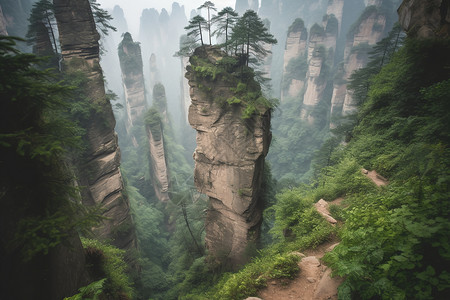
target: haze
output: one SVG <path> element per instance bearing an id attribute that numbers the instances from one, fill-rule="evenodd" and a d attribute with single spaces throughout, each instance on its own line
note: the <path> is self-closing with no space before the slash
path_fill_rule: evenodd
<path id="1" fill-rule="evenodd" d="M 128 23 L 130 33 L 137 36 L 139 28 L 139 21 L 143 9 L 148 8 L 154 8 L 160 11 L 165 8 L 170 15 L 173 2 L 177 2 L 181 5 L 184 5 L 186 16 L 189 16 L 192 9 L 195 9 L 205 2 L 204 0 L 131 0 L 97 0 L 101 5 L 103 9 L 112 10 L 115 5 L 119 5 L 123 10 Z M 213 2 L 219 10 L 227 6 L 234 7 L 235 5 L 235 0 L 215 0 Z"/>

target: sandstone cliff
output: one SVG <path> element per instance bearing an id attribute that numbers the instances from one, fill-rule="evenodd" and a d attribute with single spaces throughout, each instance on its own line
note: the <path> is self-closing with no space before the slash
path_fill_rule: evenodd
<path id="1" fill-rule="evenodd" d="M 298 97 L 304 86 L 307 67 L 306 61 L 307 45 L 307 37 L 308 35 L 307 30 L 302 19 L 298 18 L 294 22 L 289 28 L 284 52 L 283 75 L 283 85 L 281 97 L 282 102 L 286 97 Z"/>
<path id="2" fill-rule="evenodd" d="M 126 127 L 128 134 L 132 135 L 131 130 L 134 124 L 141 122 L 144 111 L 145 112 L 147 105 L 146 101 L 141 50 L 139 43 L 133 41 L 131 34 L 127 32 L 124 34 L 123 39 L 119 45 L 118 52 L 122 75 L 122 79 L 125 96 L 127 119 Z M 137 145 L 136 141 L 133 136 L 133 143 Z"/>
<path id="3" fill-rule="evenodd" d="M 85 205 L 99 205 L 104 209 L 102 214 L 105 218 L 99 227 L 93 229 L 98 238 L 110 240 L 112 244 L 122 249 L 131 249 L 136 248 L 136 241 L 130 211 L 128 199 L 123 195 L 123 180 L 119 169 L 120 161 L 120 152 L 117 142 L 117 136 L 114 131 L 115 121 L 110 103 L 106 100 L 102 71 L 99 65 L 99 35 L 96 29 L 89 1 L 54 0 L 55 14 L 58 25 L 60 45 L 64 62 L 63 72 L 82 71 L 89 80 L 86 89 L 86 93 L 98 109 L 92 112 L 87 123 L 82 125 L 86 128 L 86 142 L 88 146 L 85 152 L 83 160 L 78 163 L 78 171 L 79 185 L 85 187 L 82 191 L 82 200 Z"/>
<path id="4" fill-rule="evenodd" d="M 225 54 L 213 47 L 200 47 L 195 50 L 186 73 L 190 87 L 190 95 L 192 102 L 189 108 L 189 122 L 197 132 L 197 147 L 194 154 L 195 165 L 194 182 L 199 191 L 209 196 L 210 201 L 206 219 L 206 245 L 213 261 L 235 268 L 247 260 L 246 250 L 258 240 L 263 206 L 259 195 L 264 165 L 264 159 L 267 154 L 271 138 L 270 125 L 270 108 L 251 99 L 243 100 L 248 96 L 247 92 L 260 93 L 259 85 L 251 79 L 245 84 L 227 71 L 240 70 L 239 66 L 228 65 L 225 69 L 219 69 L 219 62 Z M 204 73 L 205 68 L 219 70 L 215 75 Z"/>
<path id="5" fill-rule="evenodd" d="M 347 34 L 347 39 L 344 54 L 344 62 L 339 75 L 334 82 L 333 91 L 331 102 L 331 114 L 332 118 L 350 114 L 355 111 L 356 107 L 352 97 L 351 91 L 348 91 L 346 82 L 354 71 L 365 66 L 368 60 L 368 53 L 373 45 L 374 45 L 384 37 L 388 29 L 387 26 L 388 18 L 387 14 L 389 9 L 381 9 L 384 1 L 377 1 L 368 2 L 373 5 L 368 5 L 359 18 Z M 331 127 L 335 126 L 332 122 Z"/>
<path id="6" fill-rule="evenodd" d="M 151 92 L 157 82 L 161 82 L 161 78 L 160 73 L 157 64 L 156 54 L 152 53 L 149 60 L 149 72 L 150 70 L 149 77 L 149 89 Z"/>
<path id="7" fill-rule="evenodd" d="M 164 87 L 162 84 L 156 84 L 153 89 L 153 106 L 148 111 L 145 116 L 146 131 L 148 139 L 150 151 L 150 177 L 155 194 L 158 200 L 162 202 L 166 202 L 170 200 L 169 193 L 169 170 L 166 155 L 166 151 L 164 141 L 164 134 L 163 127 L 168 126 L 167 105 Z"/>
<path id="8" fill-rule="evenodd" d="M 323 100 L 324 96 L 324 92 L 328 82 L 329 73 L 333 63 L 338 33 L 338 22 L 334 15 L 326 15 L 323 20 L 323 26 L 316 24 L 311 28 L 308 49 L 308 68 L 306 76 L 306 88 L 303 97 L 303 104 L 300 117 L 312 124 L 314 121 L 314 117 L 312 116 L 312 112 L 319 102 Z"/>
<path id="9" fill-rule="evenodd" d="M 0 35 L 8 35 L 7 29 L 6 26 L 6 19 L 3 13 L 1 5 L 0 6 Z"/>
<path id="10" fill-rule="evenodd" d="M 338 34 L 342 33 L 341 32 L 341 29 L 343 18 L 344 0 L 329 0 L 328 4 L 327 9 L 326 15 L 333 15 L 336 19 L 338 23 Z"/>
<path id="11" fill-rule="evenodd" d="M 188 123 L 188 117 L 190 102 L 191 102 L 190 97 L 189 86 L 187 78 L 181 75 L 180 84 L 181 95 L 180 99 L 181 109 L 183 113 L 182 115 L 183 125 Z M 180 60 L 181 68 L 182 70 L 186 70 L 186 68 L 189 63 L 189 57 L 181 57 Z"/>
<path id="12" fill-rule="evenodd" d="M 441 37 L 449 37 L 450 33 L 450 4 L 448 0 L 431 0 L 427 1 L 411 0 L 404 0 L 398 9 L 399 19 L 400 23 L 409 36 L 422 38 Z"/>

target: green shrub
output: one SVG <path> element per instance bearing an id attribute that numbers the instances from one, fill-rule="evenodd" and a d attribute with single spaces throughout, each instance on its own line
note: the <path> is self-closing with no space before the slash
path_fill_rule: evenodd
<path id="1" fill-rule="evenodd" d="M 103 293 L 111 298 L 109 299 L 124 299 L 120 297 L 126 297 L 126 299 L 131 299 L 133 294 L 133 290 L 131 285 L 131 281 L 126 273 L 127 265 L 124 260 L 125 251 L 110 245 L 105 244 L 97 240 L 82 238 L 82 243 L 87 255 L 87 261 L 95 262 L 91 266 L 91 272 L 106 277 L 106 280 L 103 284 Z"/>
<path id="2" fill-rule="evenodd" d="M 234 274 L 226 274 L 214 288 L 210 293 L 210 297 L 214 299 L 243 299 L 250 296 L 255 296 L 258 290 L 266 286 L 267 280 L 271 278 L 287 278 L 291 279 L 295 277 L 298 272 L 298 266 L 299 256 L 292 254 L 281 254 L 273 249 L 270 248 L 263 251 L 259 257 L 255 258 L 240 271 Z"/>

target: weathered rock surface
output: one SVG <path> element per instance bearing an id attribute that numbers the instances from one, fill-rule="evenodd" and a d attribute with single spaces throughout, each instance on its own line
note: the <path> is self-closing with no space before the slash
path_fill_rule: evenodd
<path id="1" fill-rule="evenodd" d="M 132 40 L 131 33 L 125 33 L 122 41 L 119 45 L 118 51 L 122 75 L 122 79 L 125 96 L 127 119 L 127 132 L 130 133 L 133 126 L 134 125 L 142 120 L 142 116 L 147 107 L 144 82 L 142 57 L 141 54 L 141 49 L 139 43 Z M 135 138 L 133 142 L 137 145 Z"/>
<path id="2" fill-rule="evenodd" d="M 338 222 L 330 215 L 329 208 L 328 210 L 329 206 L 328 204 L 325 200 L 321 199 L 316 203 L 314 205 L 316 209 L 328 222 L 332 224 L 336 224 Z"/>
<path id="3" fill-rule="evenodd" d="M 331 116 L 338 116 L 347 115 L 354 112 L 356 108 L 356 104 L 354 103 L 351 91 L 347 90 L 347 81 L 353 72 L 365 66 L 369 60 L 368 53 L 369 49 L 383 38 L 386 33 L 387 19 L 386 13 L 380 9 L 383 1 L 375 0 L 368 2 L 368 5 L 359 20 L 353 26 L 353 31 L 348 34 L 344 54 L 344 64 L 340 73 L 340 79 L 334 83 L 331 104 Z M 332 122 L 331 127 L 335 126 Z"/>
<path id="4" fill-rule="evenodd" d="M 129 249 L 136 248 L 136 241 L 131 218 L 128 199 L 123 195 L 123 180 L 119 169 L 120 161 L 120 152 L 117 141 L 117 136 L 114 131 L 115 121 L 110 103 L 106 99 L 102 71 L 99 65 L 99 46 L 98 41 L 100 37 L 96 29 L 89 1 L 54 0 L 55 14 L 58 24 L 62 54 L 64 61 L 63 70 L 69 72 L 73 70 L 84 72 L 89 80 L 86 93 L 94 103 L 101 108 L 91 115 L 85 127 L 87 131 L 86 140 L 88 146 L 83 161 L 79 162 L 78 169 L 79 185 L 85 187 L 82 191 L 82 200 L 84 204 L 91 205 L 98 204 L 105 209 L 103 214 L 105 218 L 99 227 L 93 229 L 98 238 L 111 240 L 112 244 L 122 249 Z"/>
<path id="5" fill-rule="evenodd" d="M 303 20 L 297 18 L 290 27 L 288 31 L 285 48 L 283 62 L 283 81 L 286 81 L 282 90 L 281 97 L 282 102 L 287 97 L 297 97 L 303 88 L 305 83 L 305 77 L 296 73 L 298 72 L 295 67 L 294 70 L 287 70 L 289 64 L 298 64 L 297 60 L 301 60 L 301 58 L 305 56 L 307 49 L 307 41 L 308 33 L 303 21 Z"/>
<path id="6" fill-rule="evenodd" d="M 153 89 L 153 105 L 146 114 L 146 131 L 148 139 L 150 152 L 150 177 L 155 194 L 159 201 L 166 202 L 170 200 L 169 195 L 169 183 L 170 185 L 168 163 L 166 157 L 166 151 L 164 141 L 163 125 L 170 126 L 167 114 L 167 105 L 164 86 L 161 84 L 156 84 Z"/>
<path id="7" fill-rule="evenodd" d="M 314 118 L 310 113 L 318 104 L 323 98 L 324 92 L 327 85 L 327 74 L 333 63 L 333 59 L 337 41 L 338 31 L 338 21 L 334 15 L 326 15 L 323 20 L 323 26 L 316 24 L 311 28 L 308 49 L 308 70 L 306 76 L 306 89 L 303 98 L 303 105 L 300 117 L 310 123 L 314 123 Z"/>
<path id="8" fill-rule="evenodd" d="M 341 32 L 342 19 L 343 17 L 344 0 L 329 0 L 328 3 L 326 15 L 334 15 L 338 22 L 338 34 L 342 33 Z"/>
<path id="9" fill-rule="evenodd" d="M 243 120 L 241 116 L 245 105 L 235 104 L 224 107 L 214 100 L 220 97 L 227 99 L 235 95 L 230 89 L 236 87 L 236 82 L 232 83 L 218 78 L 214 81 L 198 78 L 190 66 L 185 76 L 189 79 L 191 103 L 189 110 L 189 123 L 197 132 L 197 147 L 194 154 L 195 165 L 194 178 L 195 185 L 200 192 L 209 196 L 210 203 L 206 219 L 206 245 L 211 256 L 218 262 L 227 264 L 235 268 L 247 260 L 245 252 L 252 242 L 256 242 L 258 238 L 262 212 L 262 205 L 259 194 L 264 165 L 264 159 L 267 154 L 271 138 L 270 125 L 270 110 L 266 108 L 263 112 L 254 114 L 248 119 Z M 202 47 L 196 49 L 194 55 L 209 59 L 213 64 L 225 54 L 212 47 Z M 194 63 L 192 56 L 190 62 Z"/>
<path id="10" fill-rule="evenodd" d="M 6 20 L 2 10 L 2 8 L 0 4 L 0 35 L 8 35 L 8 34 L 6 26 Z"/>
<path id="11" fill-rule="evenodd" d="M 416 0 L 404 0 L 398 9 L 399 21 L 403 28 L 407 33 L 410 36 L 422 38 L 443 37 L 449 37 L 450 33 L 450 4 L 448 0 L 430 0 L 426 1 Z"/>
<path id="12" fill-rule="evenodd" d="M 181 89 L 180 87 L 181 93 L 181 105 L 183 124 L 188 124 L 188 120 L 189 108 L 191 102 L 190 95 L 190 90 L 187 78 L 183 76 L 181 76 L 180 83 Z M 189 63 L 189 57 L 181 57 L 180 60 L 182 70 L 184 71 Z"/>
<path id="13" fill-rule="evenodd" d="M 160 73 L 157 64 L 157 59 L 155 54 L 153 53 L 152 53 L 149 60 L 149 72 L 150 70 L 149 76 L 149 89 L 152 90 L 155 84 L 159 82 L 161 82 Z"/>

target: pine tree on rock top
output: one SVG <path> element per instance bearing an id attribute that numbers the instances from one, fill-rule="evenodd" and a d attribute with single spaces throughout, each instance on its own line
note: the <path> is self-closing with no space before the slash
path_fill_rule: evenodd
<path id="1" fill-rule="evenodd" d="M 212 22 L 218 27 L 214 30 L 212 34 L 218 36 L 216 37 L 220 37 L 224 32 L 225 34 L 225 50 L 228 54 L 228 43 L 229 33 L 233 28 L 238 18 L 238 14 L 235 10 L 230 7 L 225 7 L 224 9 L 220 11 L 217 15 L 212 18 Z"/>
<path id="2" fill-rule="evenodd" d="M 247 66 L 251 60 L 250 55 L 254 56 L 257 61 L 261 61 L 267 54 L 271 53 L 270 50 L 265 49 L 263 44 L 276 44 L 277 41 L 264 24 L 255 11 L 251 10 L 247 10 L 243 16 L 237 22 L 232 34 L 229 44 L 235 45 L 238 48 L 235 50 L 240 50 L 244 61 Z"/>
<path id="3" fill-rule="evenodd" d="M 210 12 L 211 10 L 216 11 L 218 10 L 214 7 L 216 5 L 210 1 L 206 1 L 204 4 L 197 8 L 200 9 L 207 8 L 208 13 L 207 28 L 209 36 L 209 45 L 212 45 L 211 40 L 211 19 Z"/>
<path id="4" fill-rule="evenodd" d="M 195 42 L 201 41 L 201 45 L 203 46 L 204 44 L 202 36 L 202 29 L 205 29 L 206 27 L 207 22 L 206 21 L 202 16 L 198 15 L 194 17 L 189 21 L 189 25 L 183 29 L 188 30 L 187 35 L 189 37 L 193 37 L 195 38 Z"/>

